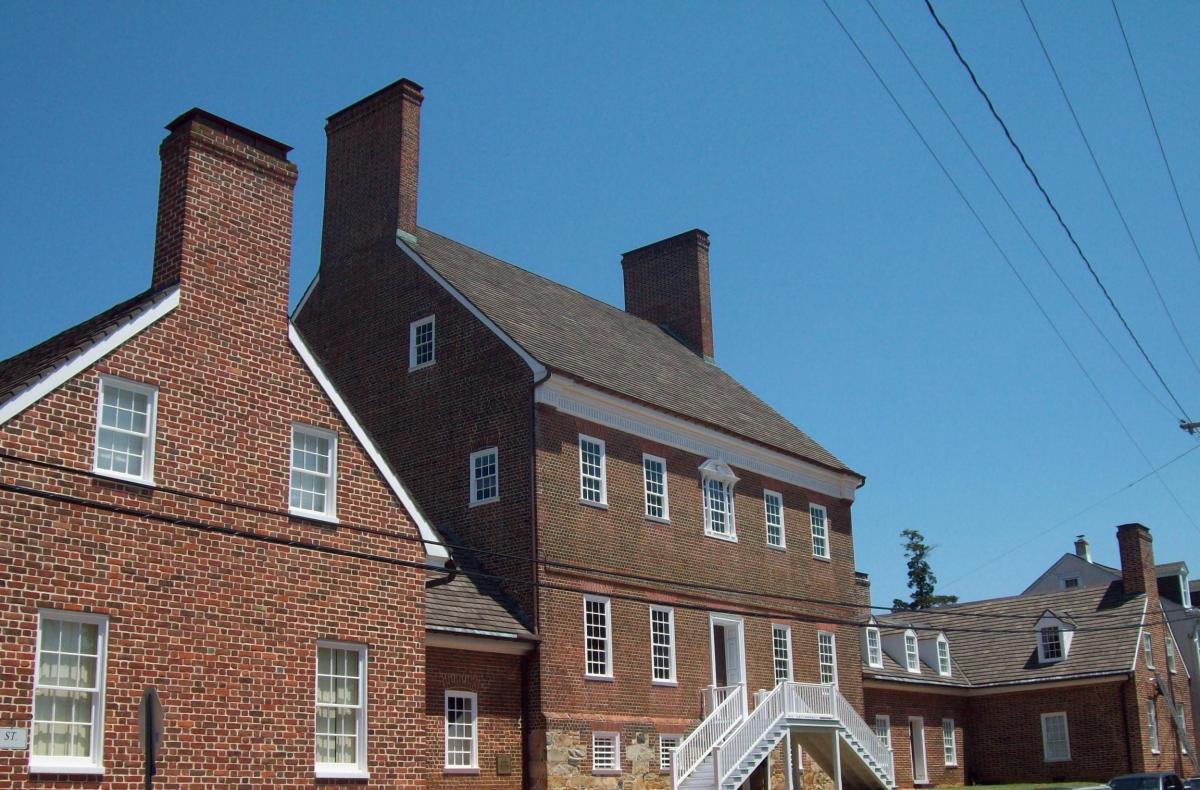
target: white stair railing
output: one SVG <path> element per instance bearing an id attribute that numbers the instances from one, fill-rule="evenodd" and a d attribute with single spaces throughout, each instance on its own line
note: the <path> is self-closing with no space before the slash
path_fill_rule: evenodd
<path id="1" fill-rule="evenodd" d="M 702 689 L 703 711 L 705 717 L 711 714 L 715 708 L 737 689 L 741 688 L 741 684 L 732 686 L 708 686 Z"/>
<path id="2" fill-rule="evenodd" d="M 753 712 L 743 719 L 714 750 L 714 771 L 718 781 L 718 786 L 725 781 L 766 735 L 788 712 L 788 684 L 782 683 L 759 701 Z"/>
<path id="3" fill-rule="evenodd" d="M 672 756 L 672 787 L 677 787 L 692 773 L 734 726 L 742 720 L 745 708 L 744 687 L 740 685 L 732 688 L 712 711 L 675 749 Z"/>
<path id="4" fill-rule="evenodd" d="M 895 778 L 892 751 L 888 746 L 867 723 L 841 694 L 836 692 L 836 714 L 846 731 L 855 742 L 864 749 L 893 785 Z"/>

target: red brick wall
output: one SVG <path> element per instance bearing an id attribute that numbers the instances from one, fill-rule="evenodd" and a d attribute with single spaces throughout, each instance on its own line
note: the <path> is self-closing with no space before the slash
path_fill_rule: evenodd
<path id="1" fill-rule="evenodd" d="M 875 727 L 877 714 L 890 716 L 892 747 L 897 784 L 902 787 L 914 787 L 910 717 L 922 717 L 923 723 L 928 784 L 940 786 L 963 786 L 972 775 L 972 767 L 968 762 L 965 746 L 973 742 L 978 736 L 970 722 L 970 704 L 964 696 L 925 693 L 909 690 L 897 690 L 868 687 L 864 689 L 865 701 L 865 719 L 871 727 Z M 957 751 L 957 766 L 946 766 L 943 719 L 954 719 Z"/>
<path id="2" fill-rule="evenodd" d="M 693 230 L 625 253 L 622 258 L 624 277 L 625 310 L 656 325 L 667 324 L 683 343 L 695 353 L 711 359 L 714 355 L 714 347 L 709 276 L 709 237 L 704 231 Z"/>
<path id="3" fill-rule="evenodd" d="M 522 786 L 522 659 L 518 656 L 435 648 L 428 648 L 426 652 L 427 678 L 425 699 L 427 786 L 432 790 L 452 790 L 456 788 L 471 788 L 475 790 L 516 790 Z M 444 695 L 447 690 L 475 692 L 477 696 L 479 773 L 466 775 L 445 772 L 445 740 Z M 498 774 L 498 760 L 503 755 L 510 761 L 511 772 L 506 775 Z"/>

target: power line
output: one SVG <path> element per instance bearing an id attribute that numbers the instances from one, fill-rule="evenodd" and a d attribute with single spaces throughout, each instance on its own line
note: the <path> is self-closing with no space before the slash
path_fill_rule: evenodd
<path id="1" fill-rule="evenodd" d="M 1021 0 L 1021 6 L 1028 20 L 1062 96 L 1099 177 L 1145 272 L 1176 336 L 1197 373 L 1200 374 L 1200 366 L 1184 338 L 1140 247 L 1135 238 L 1125 215 L 1120 207 L 1113 190 L 1098 160 L 1097 156 L 1083 127 L 1046 45 L 1040 34 L 1025 0 Z M 1161 151 L 1161 139 L 1159 145 Z"/>
<path id="2" fill-rule="evenodd" d="M 1018 155 L 1020 160 L 1091 275 L 1144 359 L 1185 419 L 1191 421 L 1186 410 L 1175 395 L 1135 334 L 1064 219 L 1005 122 L 998 112 L 989 95 L 980 83 L 974 71 L 966 60 L 953 37 L 936 12 L 930 0 L 924 0 L 927 9 L 949 43 L 960 63 L 967 72 L 975 88 L 985 101 L 993 117 L 1001 127 L 1010 145 Z"/>
<path id="3" fill-rule="evenodd" d="M 1154 115 L 1151 108 L 1137 64 L 1118 9 L 1115 0 L 1111 0 L 1114 13 L 1116 17 L 1124 42 L 1153 130 L 1164 165 L 1167 171 L 1180 213 L 1188 232 L 1192 247 L 1199 263 L 1200 261 L 1200 248 L 1182 201 L 1178 187 L 1164 147 Z"/>

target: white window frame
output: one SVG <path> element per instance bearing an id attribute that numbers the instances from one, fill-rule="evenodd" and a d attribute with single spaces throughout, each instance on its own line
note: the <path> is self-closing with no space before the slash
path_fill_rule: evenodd
<path id="1" fill-rule="evenodd" d="M 333 522 L 337 522 L 338 436 L 336 432 L 303 423 L 293 422 L 288 458 L 289 480 L 288 500 L 290 513 L 294 515 Z M 293 465 L 292 456 L 295 450 L 295 440 L 297 432 L 329 440 L 329 470 L 326 476 L 325 511 L 309 510 L 291 505 L 292 477 L 297 470 Z M 298 470 L 304 474 L 320 475 L 320 473 Z"/>
<path id="2" fill-rule="evenodd" d="M 786 550 L 785 518 L 784 514 L 783 497 L 780 492 L 764 489 L 763 494 L 765 531 L 767 547 L 776 550 Z M 778 511 L 778 525 L 772 525 L 770 515 L 770 509 L 771 499 L 776 504 Z M 773 526 L 778 526 L 778 541 L 773 543 L 771 530 Z"/>
<path id="3" fill-rule="evenodd" d="M 874 626 L 867 626 L 866 633 L 867 661 L 869 666 L 875 668 L 882 668 L 883 664 L 882 655 L 882 643 L 880 630 Z"/>
<path id="4" fill-rule="evenodd" d="M 1178 715 L 1178 732 L 1181 754 L 1185 755 L 1189 755 L 1187 725 L 1187 707 L 1185 703 L 1180 703 L 1177 705 Z"/>
<path id="5" fill-rule="evenodd" d="M 499 471 L 498 448 L 493 446 L 471 453 L 469 459 L 469 505 L 474 506 L 499 501 Z M 495 492 L 492 496 L 481 498 L 478 495 L 477 480 L 475 476 L 475 464 L 477 459 L 484 458 L 494 455 L 495 479 Z"/>
<path id="6" fill-rule="evenodd" d="M 734 488 L 738 479 L 732 476 L 731 469 L 729 474 L 715 472 L 711 467 L 724 466 L 710 461 L 701 466 L 701 493 L 705 535 L 730 542 L 738 542 L 737 531 Z M 720 487 L 722 498 L 727 507 L 725 511 L 725 531 L 714 530 L 713 510 L 711 506 L 709 488 L 710 484 Z"/>
<path id="7" fill-rule="evenodd" d="M 592 775 L 616 775 L 621 773 L 621 742 L 620 733 L 610 731 L 592 732 L 592 738 L 590 756 Z M 612 765 L 607 767 L 597 767 L 595 757 L 595 747 L 598 740 L 611 740 L 613 748 Z"/>
<path id="8" fill-rule="evenodd" d="M 667 748 L 673 749 L 677 748 L 684 738 L 681 734 L 669 733 L 659 733 L 659 771 L 665 774 L 671 770 L 671 755 Z M 664 747 L 663 739 L 675 741 L 670 747 Z"/>
<path id="9" fill-rule="evenodd" d="M 818 657 L 819 681 L 823 683 L 829 683 L 834 686 L 838 685 L 837 653 L 836 642 L 836 633 L 829 631 L 818 631 Z M 824 637 L 828 637 L 831 660 L 829 664 L 832 676 L 832 680 L 828 681 L 824 681 L 826 663 L 822 654 L 822 649 Z"/>
<path id="10" fill-rule="evenodd" d="M 905 667 L 907 672 L 915 674 L 921 674 L 918 639 L 914 631 L 909 630 L 905 632 L 904 637 L 905 661 Z"/>
<path id="11" fill-rule="evenodd" d="M 1142 643 L 1144 655 L 1145 667 L 1148 669 L 1155 669 L 1152 650 L 1153 641 L 1151 633 L 1143 632 L 1142 637 Z"/>
<path id="12" fill-rule="evenodd" d="M 1041 714 L 1041 722 L 1044 762 L 1050 763 L 1071 761 L 1071 753 L 1068 716 L 1066 712 L 1061 711 Z M 1050 754 L 1050 743 L 1047 737 L 1047 720 L 1061 718 L 1063 726 L 1065 755 L 1059 756 Z"/>
<path id="13" fill-rule="evenodd" d="M 613 635 L 611 605 L 611 600 L 607 597 L 591 595 L 584 595 L 583 619 L 584 653 L 584 674 L 586 678 L 608 680 L 613 680 L 613 664 L 612 641 Z M 590 637 L 587 632 L 588 624 L 588 603 L 598 603 L 603 604 L 605 625 L 605 669 L 603 673 L 594 673 L 589 670 L 588 647 Z"/>
<path id="14" fill-rule="evenodd" d="M 794 680 L 793 669 L 792 633 L 791 626 L 776 624 L 772 624 L 772 654 L 773 674 L 775 685 L 779 685 L 782 682 L 789 682 Z M 784 669 L 781 677 L 781 661 Z M 783 649 L 782 656 L 780 650 L 781 644 Z"/>
<path id="15" fill-rule="evenodd" d="M 1156 755 L 1161 753 L 1157 717 L 1157 708 L 1155 699 L 1147 700 L 1147 734 L 1151 752 Z"/>
<path id="16" fill-rule="evenodd" d="M 1079 577 L 1067 577 L 1062 579 L 1062 589 L 1066 590 L 1073 589 L 1077 589 L 1080 585 L 1080 581 Z M 1075 584 L 1070 584 L 1071 581 Z"/>
<path id="17" fill-rule="evenodd" d="M 667 475 L 667 464 L 664 458 L 645 453 L 642 456 L 644 500 L 644 514 L 647 519 L 661 523 L 670 523 L 669 490 Z M 659 464 L 662 481 L 662 515 L 655 515 L 650 512 L 650 498 L 652 494 L 650 490 L 650 482 L 648 464 Z"/>
<path id="18" fill-rule="evenodd" d="M 1166 659 L 1166 667 L 1169 674 L 1177 674 L 1177 665 L 1175 649 L 1172 635 L 1168 632 L 1164 639 Z"/>
<path id="19" fill-rule="evenodd" d="M 1055 625 L 1042 627 L 1038 632 L 1038 654 L 1040 663 L 1055 663 L 1064 660 L 1066 656 L 1066 647 L 1062 627 Z M 1057 646 L 1058 656 L 1052 656 L 1047 649 L 1048 645 L 1047 640 L 1047 635 L 1052 635 Z"/>
<path id="20" fill-rule="evenodd" d="M 430 315 L 410 323 L 409 342 L 409 373 L 436 364 L 436 315 Z M 418 331 L 427 325 L 431 327 L 430 346 L 430 359 L 424 362 L 418 363 L 417 358 L 418 354 L 417 337 Z"/>
<path id="21" fill-rule="evenodd" d="M 955 722 L 953 718 L 943 718 L 942 724 L 944 767 L 958 767 L 958 754 L 955 731 Z"/>
<path id="22" fill-rule="evenodd" d="M 676 646 L 674 608 L 655 605 L 649 607 L 650 612 L 651 646 L 651 673 L 652 685 L 658 685 L 673 686 L 677 685 L 676 668 Z M 665 677 L 658 677 L 659 668 L 655 662 L 655 647 L 659 646 L 654 628 L 654 618 L 656 613 L 666 615 L 667 630 L 666 635 L 668 640 L 666 644 L 668 656 L 669 676 Z"/>
<path id="23" fill-rule="evenodd" d="M 316 778 L 327 779 L 369 779 L 367 757 L 368 759 L 368 718 L 367 714 L 368 698 L 368 652 L 364 644 L 322 640 L 318 640 L 314 654 L 314 706 L 313 710 L 314 756 L 314 769 Z M 359 653 L 359 703 L 356 716 L 356 763 L 321 763 L 316 761 L 316 710 L 324 705 L 318 701 L 319 687 L 319 653 L 322 648 L 337 650 L 353 651 Z"/>
<path id="24" fill-rule="evenodd" d="M 827 508 L 821 504 L 809 503 L 810 523 L 814 558 L 824 560 L 831 560 L 830 531 L 830 525 Z M 814 516 L 819 512 L 821 516 L 820 521 L 821 525 L 818 529 L 818 523 Z M 823 543 L 823 549 L 818 548 Z"/>
<path id="25" fill-rule="evenodd" d="M 97 390 L 96 421 L 93 437 L 93 472 L 111 478 L 148 485 L 154 485 L 154 470 L 156 435 L 158 387 L 110 375 L 100 375 Z M 145 447 L 141 475 L 135 475 L 104 469 L 99 466 L 100 446 L 100 433 L 102 429 L 140 436 L 145 440 Z M 105 387 L 123 389 L 147 396 L 147 415 L 146 434 L 140 434 L 125 429 L 102 426 Z"/>
<path id="26" fill-rule="evenodd" d="M 474 692 L 448 689 L 444 691 L 443 725 L 443 772 L 447 774 L 477 774 L 479 770 L 478 752 L 479 730 L 478 695 Z M 461 699 L 469 702 L 471 716 L 470 757 L 470 765 L 451 765 L 450 760 L 450 699 Z"/>
<path id="27" fill-rule="evenodd" d="M 36 709 L 37 691 L 44 689 L 53 689 L 89 691 L 95 695 L 92 709 L 90 750 L 90 756 L 85 758 L 64 756 L 34 755 L 33 750 L 33 734 L 34 726 L 32 721 L 29 732 L 29 773 L 34 774 L 62 774 L 100 776 L 104 774 L 103 756 L 108 635 L 108 618 L 103 615 L 48 609 L 38 610 L 35 657 L 33 668 L 33 687 L 31 711 Z M 48 686 L 39 683 L 39 669 L 41 665 L 42 636 L 46 620 L 93 625 L 97 626 L 97 647 L 96 684 L 91 690 L 80 687 Z"/>
<path id="28" fill-rule="evenodd" d="M 947 677 L 952 676 L 952 667 L 949 641 L 943 636 L 939 636 L 936 641 L 935 649 L 936 649 L 938 661 L 938 672 L 940 676 Z"/>
<path id="29" fill-rule="evenodd" d="M 586 505 L 602 507 L 607 507 L 606 460 L 606 448 L 603 440 L 580 433 L 578 439 L 580 487 L 580 502 Z M 600 463 L 599 461 L 600 473 L 599 478 L 585 472 L 584 463 L 584 442 L 596 444 L 599 449 Z M 588 499 L 585 480 L 598 480 L 600 500 Z"/>
<path id="30" fill-rule="evenodd" d="M 877 737 L 881 739 L 890 751 L 891 747 L 891 729 L 890 716 L 886 714 L 876 714 L 874 730 Z"/>

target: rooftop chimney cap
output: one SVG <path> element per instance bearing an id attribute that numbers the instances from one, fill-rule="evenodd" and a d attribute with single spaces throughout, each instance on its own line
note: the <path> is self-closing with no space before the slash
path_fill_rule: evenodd
<path id="1" fill-rule="evenodd" d="M 173 133 L 177 131 L 189 122 L 197 122 L 237 139 L 271 156 L 287 161 L 289 153 L 292 147 L 202 109 L 193 107 L 166 125 L 166 129 Z"/>
<path id="2" fill-rule="evenodd" d="M 1084 535 L 1080 534 L 1076 538 L 1074 546 L 1076 555 L 1081 558 L 1090 563 L 1092 560 L 1089 543 Z"/>

